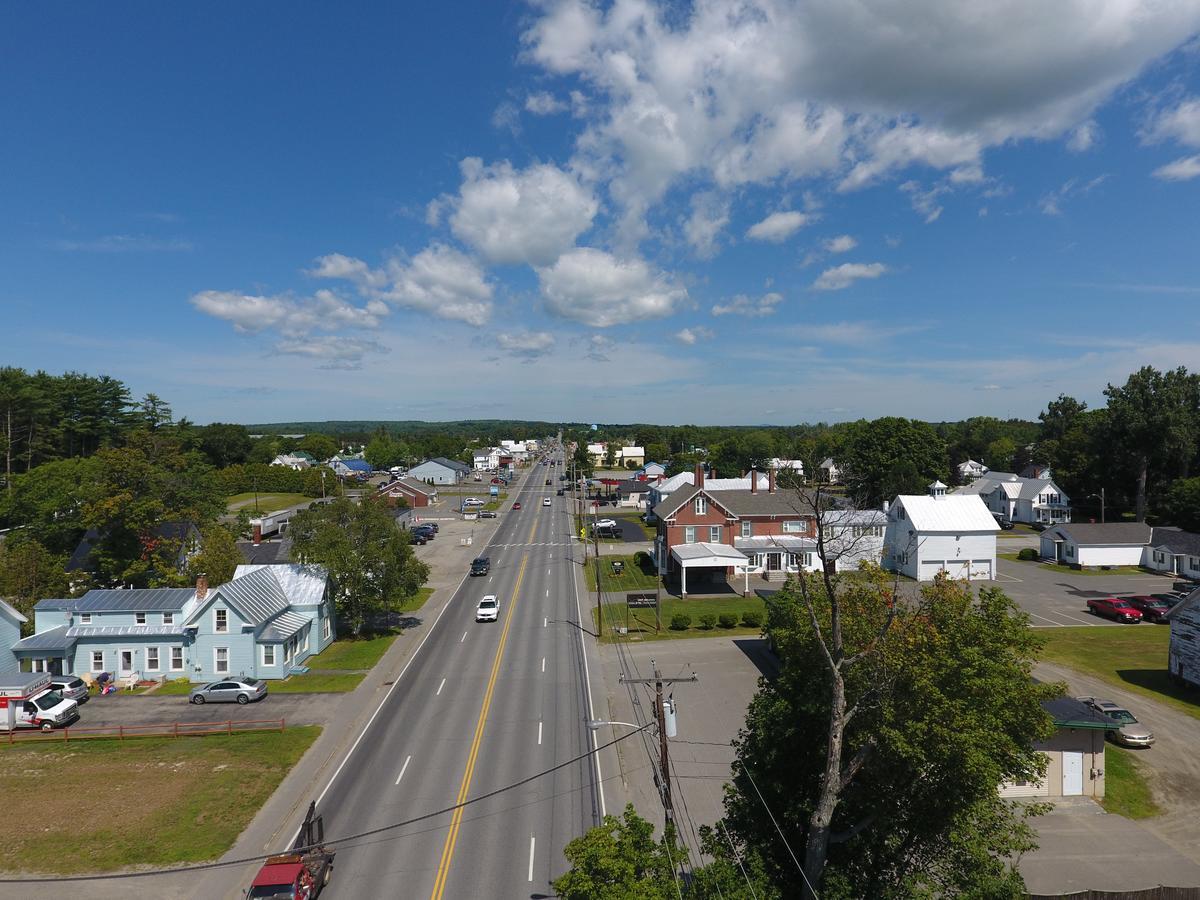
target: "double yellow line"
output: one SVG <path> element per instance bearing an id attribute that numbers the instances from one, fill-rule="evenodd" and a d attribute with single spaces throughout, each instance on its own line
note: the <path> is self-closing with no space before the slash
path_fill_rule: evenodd
<path id="1" fill-rule="evenodd" d="M 456 806 L 445 842 L 430 900 L 442 900 L 465 807 L 462 805 L 467 799 L 504 652 L 523 578 L 529 557 L 527 553 L 523 558 L 514 587 L 511 600 L 494 660 L 470 750 L 466 767 L 456 801 Z M 532 543 L 536 522 L 531 529 L 529 542 Z"/>

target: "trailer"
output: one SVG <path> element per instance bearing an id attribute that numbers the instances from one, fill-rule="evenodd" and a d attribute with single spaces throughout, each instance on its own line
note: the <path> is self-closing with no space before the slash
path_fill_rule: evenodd
<path id="1" fill-rule="evenodd" d="M 335 852 L 323 846 L 323 818 L 315 814 L 315 801 L 309 807 L 304 821 L 289 853 L 268 857 L 245 893 L 246 900 L 315 900 L 331 877 Z"/>

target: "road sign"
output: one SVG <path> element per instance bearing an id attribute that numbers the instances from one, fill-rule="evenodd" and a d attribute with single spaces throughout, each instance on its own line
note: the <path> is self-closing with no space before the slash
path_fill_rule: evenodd
<path id="1" fill-rule="evenodd" d="M 656 603 L 656 595 L 652 592 L 630 592 L 626 594 L 626 602 L 628 608 L 653 608 Z"/>

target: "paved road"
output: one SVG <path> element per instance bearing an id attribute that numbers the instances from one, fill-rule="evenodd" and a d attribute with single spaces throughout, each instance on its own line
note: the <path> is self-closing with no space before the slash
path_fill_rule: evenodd
<path id="1" fill-rule="evenodd" d="M 337 837 L 380 828 L 492 792 L 587 752 L 593 741 L 584 723 L 589 714 L 577 601 L 576 565 L 571 562 L 570 524 L 565 501 L 543 486 L 545 469 L 537 466 L 512 495 L 525 508 L 505 516 L 488 547 L 476 550 L 493 558 L 490 576 L 466 579 L 404 673 L 319 803 L 328 836 Z M 599 804 L 592 761 L 585 760 L 463 809 L 355 841 L 338 841 L 337 872 L 325 895 L 331 899 L 376 896 L 448 897 L 547 895 L 550 880 L 566 869 L 561 847 L 598 821 Z M 499 623 L 476 624 L 475 605 L 484 593 L 496 593 L 501 605 Z"/>

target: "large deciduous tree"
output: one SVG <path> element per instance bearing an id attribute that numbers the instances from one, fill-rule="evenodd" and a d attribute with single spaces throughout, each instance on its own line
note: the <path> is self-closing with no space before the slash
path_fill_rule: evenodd
<path id="1" fill-rule="evenodd" d="M 213 423 L 202 429 L 199 436 L 199 447 L 216 468 L 224 468 L 231 465 L 248 462 L 252 447 L 248 431 L 244 426 L 235 424 Z"/>
<path id="2" fill-rule="evenodd" d="M 66 596 L 69 586 L 64 567 L 66 560 L 65 555 L 52 553 L 35 540 L 24 540 L 10 539 L 0 544 L 0 597 L 7 600 L 29 619 L 30 624 L 28 630 L 32 630 L 33 608 L 38 601 L 45 598 Z"/>
<path id="3" fill-rule="evenodd" d="M 556 895 L 564 900 L 669 900 L 676 897 L 678 891 L 675 871 L 686 854 L 678 842 L 674 828 L 668 824 L 662 839 L 655 840 L 653 825 L 639 816 L 630 803 L 620 818 L 610 815 L 599 825 L 569 842 L 563 852 L 572 867 L 552 883 Z"/>
<path id="4" fill-rule="evenodd" d="M 904 493 L 924 493 L 927 485 L 935 479 L 947 479 L 947 454 L 945 442 L 928 423 L 898 417 L 887 417 L 869 421 L 859 421 L 849 426 L 847 436 L 836 460 L 852 497 L 862 506 L 877 506 L 884 500 Z"/>
<path id="5" fill-rule="evenodd" d="M 305 436 L 299 443 L 296 448 L 310 454 L 320 462 L 325 462 L 340 451 L 339 443 L 333 438 L 328 435 L 317 433 L 313 433 Z"/>

